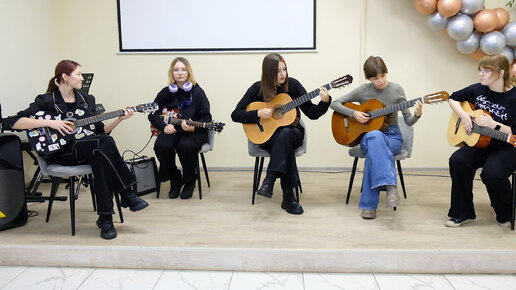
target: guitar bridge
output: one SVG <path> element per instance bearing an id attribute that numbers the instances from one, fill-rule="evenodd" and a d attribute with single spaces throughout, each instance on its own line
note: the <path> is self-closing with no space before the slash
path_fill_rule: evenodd
<path id="1" fill-rule="evenodd" d="M 454 134 L 456 135 L 459 129 L 461 121 L 461 118 L 458 118 L 455 126 L 455 130 Z"/>
<path id="2" fill-rule="evenodd" d="M 349 126 L 348 117 L 344 118 L 344 123 L 345 129 L 347 134 L 349 134 L 350 130 L 349 132 Z"/>
<path id="3" fill-rule="evenodd" d="M 260 131 L 260 132 L 264 132 L 264 129 L 261 123 L 259 122 L 258 121 L 257 125 Z"/>

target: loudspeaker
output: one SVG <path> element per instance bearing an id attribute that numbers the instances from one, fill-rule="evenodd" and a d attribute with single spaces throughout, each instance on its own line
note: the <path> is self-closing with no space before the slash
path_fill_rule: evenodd
<path id="1" fill-rule="evenodd" d="M 138 181 L 136 188 L 136 194 L 140 196 L 156 191 L 159 197 L 160 184 L 156 162 L 154 157 L 148 157 L 144 156 L 140 158 L 125 160 L 126 163 L 129 168 L 135 175 Z"/>
<path id="2" fill-rule="evenodd" d="M 25 187 L 22 155 L 21 146 L 21 141 L 19 137 L 13 134 L 2 134 L 0 136 L 0 230 L 20 226 L 26 223 L 28 216 L 25 195 Z"/>

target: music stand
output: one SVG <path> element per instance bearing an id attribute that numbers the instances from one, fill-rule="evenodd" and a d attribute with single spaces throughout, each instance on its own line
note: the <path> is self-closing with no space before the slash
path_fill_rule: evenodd
<path id="1" fill-rule="evenodd" d="M 83 93 L 88 94 L 92 81 L 94 74 L 92 73 L 83 73 L 82 75 L 84 79 L 81 89 L 79 91 Z"/>

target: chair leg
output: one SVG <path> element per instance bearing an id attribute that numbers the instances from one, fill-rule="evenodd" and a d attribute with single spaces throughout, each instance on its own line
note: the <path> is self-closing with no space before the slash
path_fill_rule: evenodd
<path id="1" fill-rule="evenodd" d="M 515 224 L 515 220 L 516 202 L 516 173 L 513 173 L 512 176 L 512 209 L 511 226 L 511 230 L 514 230 Z"/>
<path id="2" fill-rule="evenodd" d="M 53 203 L 54 200 L 58 189 L 61 182 L 62 178 L 58 177 L 53 177 L 51 178 L 52 180 L 51 193 L 49 197 L 49 201 L 46 218 L 46 222 L 48 222 L 50 216 Z"/>
<path id="3" fill-rule="evenodd" d="M 74 183 L 75 185 L 74 179 L 75 178 L 71 177 L 69 179 L 69 191 L 70 207 L 71 227 L 72 235 L 75 235 L 75 192 Z"/>
<path id="4" fill-rule="evenodd" d="M 114 193 L 115 202 L 117 207 L 117 209 L 119 213 L 120 221 L 122 223 L 124 223 L 124 220 L 122 210 L 122 206 L 121 208 L 119 193 Z"/>
<path id="5" fill-rule="evenodd" d="M 299 190 L 302 194 L 303 192 L 302 187 L 299 175 L 299 171 L 297 170 L 297 166 L 296 169 L 297 177 Z M 299 198 L 298 201 L 299 203 Z"/>
<path id="6" fill-rule="evenodd" d="M 200 153 L 202 163 L 206 179 L 207 183 L 207 186 L 210 187 L 210 183 L 209 179 L 208 172 L 205 160 L 204 154 L 202 153 Z"/>
<path id="7" fill-rule="evenodd" d="M 359 157 L 355 157 L 354 160 L 352 169 L 349 183 L 348 190 L 346 198 L 346 204 L 350 203 L 349 202 L 351 192 L 354 179 L 355 173 L 356 173 L 356 169 Z"/>
<path id="8" fill-rule="evenodd" d="M 258 173 L 260 170 L 260 174 L 263 167 L 263 159 L 259 158 L 261 157 L 256 157 L 255 159 L 255 163 L 253 177 L 252 199 L 252 203 L 254 206 L 256 191 L 258 190 L 258 186 L 260 175 Z M 261 164 L 260 166 L 260 162 L 261 160 Z"/>
<path id="9" fill-rule="evenodd" d="M 96 205 L 96 197 L 94 191 L 95 193 L 95 186 L 92 174 L 89 174 L 88 177 L 88 181 L 89 183 L 92 200 L 93 207 L 93 211 L 97 212 Z"/>
<path id="10" fill-rule="evenodd" d="M 202 201 L 202 192 L 200 176 L 200 171 L 199 158 L 197 158 L 196 164 L 196 168 L 195 168 L 197 175 L 197 179 L 199 195 L 199 197 Z"/>
<path id="11" fill-rule="evenodd" d="M 403 174 L 401 166 L 401 164 L 400 160 L 395 161 L 397 162 L 398 171 L 401 183 L 401 184 L 403 190 L 404 198 L 407 199 L 407 196 L 404 181 Z"/>

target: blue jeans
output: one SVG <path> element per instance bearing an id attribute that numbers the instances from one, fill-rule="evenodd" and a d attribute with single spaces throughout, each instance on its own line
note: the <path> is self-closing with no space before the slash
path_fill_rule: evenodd
<path id="1" fill-rule="evenodd" d="M 397 185 L 397 177 L 395 163 L 393 155 L 398 154 L 401 150 L 403 141 L 400 129 L 398 125 L 392 125 L 384 132 L 377 130 L 369 132 L 363 137 L 360 144 L 362 151 L 366 153 L 364 171 L 362 185 L 362 192 L 359 204 L 360 209 L 376 210 L 379 200 L 379 190 L 385 190 L 385 185 Z"/>

